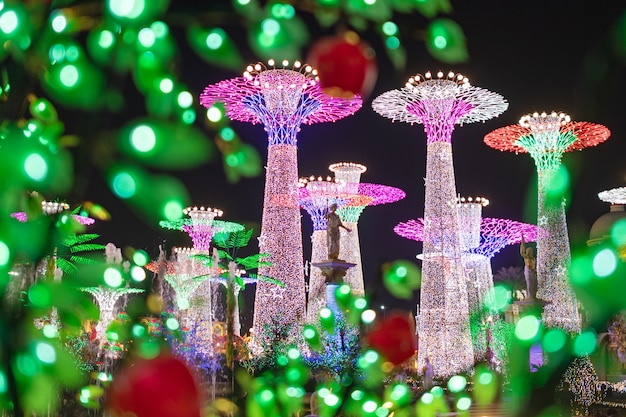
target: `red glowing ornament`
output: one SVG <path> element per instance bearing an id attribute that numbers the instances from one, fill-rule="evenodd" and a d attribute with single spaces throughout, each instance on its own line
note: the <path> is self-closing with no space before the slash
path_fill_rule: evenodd
<path id="1" fill-rule="evenodd" d="M 412 319 L 406 313 L 396 312 L 392 312 L 385 317 L 377 321 L 373 328 L 367 333 L 366 337 L 368 345 L 384 356 L 387 360 L 395 365 L 399 365 L 414 355 L 417 348 L 417 344 L 415 332 L 415 325 Z"/>
<path id="2" fill-rule="evenodd" d="M 337 97 L 350 98 L 357 94 L 364 97 L 370 94 L 376 82 L 377 76 L 377 65 L 373 49 L 363 42 L 356 33 L 349 31 L 341 35 L 322 38 L 314 44 L 309 52 L 306 62 L 318 70 L 320 83 L 326 94 Z"/>
<path id="3" fill-rule="evenodd" d="M 201 403 L 199 390 L 193 376 L 185 364 L 180 360 L 168 354 L 164 354 L 152 359 L 139 359 L 126 365 L 124 369 L 115 377 L 108 394 L 108 407 L 114 416 L 157 417 L 200 417 Z"/>

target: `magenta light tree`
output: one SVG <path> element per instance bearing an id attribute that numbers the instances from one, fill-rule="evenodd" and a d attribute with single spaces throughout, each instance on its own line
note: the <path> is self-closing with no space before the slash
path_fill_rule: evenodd
<path id="1" fill-rule="evenodd" d="M 538 174 L 538 225 L 547 231 L 540 235 L 537 244 L 537 298 L 547 301 L 543 313 L 543 322 L 546 327 L 556 327 L 572 332 L 580 332 L 581 326 L 577 300 L 569 282 L 569 270 L 571 255 L 565 213 L 565 199 L 559 194 L 555 201 L 552 184 L 560 169 L 563 152 L 579 150 L 596 145 L 608 139 L 610 132 L 605 126 L 586 122 L 572 122 L 566 113 L 535 113 L 523 116 L 518 124 L 499 128 L 486 135 L 484 140 L 487 145 L 498 150 L 519 153 L 529 153 L 535 162 Z"/>
<path id="2" fill-rule="evenodd" d="M 223 103 L 229 118 L 243 122 L 262 123 L 268 136 L 268 151 L 265 190 L 261 232 L 259 239 L 260 253 L 269 253 L 271 265 L 259 268 L 259 274 L 277 279 L 285 283 L 283 287 L 264 282 L 257 283 L 254 313 L 253 329 L 255 340 L 273 343 L 267 331 L 278 323 L 282 326 L 291 327 L 290 334 L 296 338 L 300 333 L 300 326 L 304 319 L 306 300 L 303 261 L 300 210 L 298 202 L 297 134 L 302 124 L 335 121 L 351 115 L 361 107 L 363 101 L 358 96 L 348 99 L 331 97 L 325 94 L 320 87 L 316 69 L 296 61 L 290 66 L 289 61 L 282 61 L 282 68 L 277 68 L 271 59 L 266 66 L 261 63 L 249 65 L 242 77 L 226 80 L 206 87 L 199 99 L 207 108 L 219 102 Z"/>
<path id="3" fill-rule="evenodd" d="M 335 182 L 330 177 L 326 179 L 313 177 L 300 179 L 299 200 L 300 205 L 309 215 L 313 224 L 313 231 L 311 237 L 311 263 L 321 262 L 328 259 L 327 240 L 326 232 L 327 222 L 325 216 L 330 205 L 335 203 L 339 208 L 346 204 L 347 199 L 341 198 L 345 184 Z M 325 279 L 320 268 L 310 266 L 306 318 L 306 323 L 316 323 L 319 319 L 319 310 L 326 306 L 326 286 Z"/>
<path id="4" fill-rule="evenodd" d="M 457 211 L 455 207 L 456 195 L 451 138 L 455 125 L 488 120 L 501 114 L 509 106 L 503 97 L 495 93 L 471 85 L 467 77 L 460 74 L 438 72 L 435 76 L 429 72 L 411 77 L 402 89 L 388 91 L 375 99 L 372 104 L 375 111 L 395 121 L 423 124 L 427 138 L 427 149 L 424 216 L 425 220 L 424 249 L 424 259 L 422 267 L 421 306 L 421 331 L 418 368 L 424 367 L 424 357 L 429 357 L 436 375 L 445 377 L 469 368 L 473 363 L 465 280 L 465 274 L 461 257 L 461 247 Z"/>
<path id="5" fill-rule="evenodd" d="M 355 263 L 356 266 L 347 270 L 344 280 L 352 289 L 352 293 L 358 296 L 364 296 L 364 283 L 358 227 L 359 218 L 365 207 L 392 203 L 403 199 L 406 195 L 403 191 L 397 188 L 384 185 L 360 182 L 361 174 L 366 171 L 366 166 L 357 163 L 347 162 L 339 162 L 330 165 L 329 169 L 334 175 L 336 181 L 344 184 L 344 192 L 349 198 L 346 204 L 338 208 L 337 213 L 343 222 L 352 232 L 347 233 L 341 232 L 340 238 L 341 258 L 350 263 Z"/>

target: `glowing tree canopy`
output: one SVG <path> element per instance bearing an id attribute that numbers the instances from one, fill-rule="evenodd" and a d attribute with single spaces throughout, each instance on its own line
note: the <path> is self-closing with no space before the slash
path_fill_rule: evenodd
<path id="1" fill-rule="evenodd" d="M 346 204 L 347 199 L 339 197 L 344 194 L 345 184 L 334 181 L 330 177 L 326 179 L 312 177 L 307 179 L 300 179 L 299 200 L 300 205 L 310 215 L 313 225 L 311 259 L 311 263 L 321 262 L 328 259 L 327 240 L 326 234 L 327 222 L 325 215 L 330 204 L 336 204 L 340 207 Z M 326 306 L 326 288 L 325 279 L 320 268 L 311 266 L 309 275 L 308 298 L 306 316 L 306 323 L 317 323 L 319 310 Z"/>
<path id="2" fill-rule="evenodd" d="M 192 240 L 194 249 L 199 252 L 207 254 L 210 252 L 210 243 L 215 233 L 229 233 L 243 230 L 244 226 L 238 223 L 215 220 L 215 217 L 221 217 L 223 213 L 220 209 L 200 207 L 188 207 L 182 212 L 189 217 L 175 220 L 163 220 L 158 223 L 161 227 L 173 230 L 178 230 L 186 232 Z"/>
<path id="3" fill-rule="evenodd" d="M 502 151 L 512 151 L 518 153 L 529 153 L 534 160 L 538 171 L 538 224 L 548 232 L 541 234 L 537 242 L 537 297 L 547 302 L 543 315 L 544 325 L 548 327 L 558 327 L 571 332 L 579 332 L 581 326 L 577 302 L 575 295 L 569 283 L 568 273 L 571 256 L 564 206 L 566 201 L 560 195 L 556 204 L 549 197 L 553 182 L 560 166 L 562 154 L 568 151 L 581 150 L 589 146 L 594 146 L 608 139 L 610 131 L 602 125 L 585 122 L 572 122 L 567 114 L 554 112 L 549 114 L 545 113 L 535 113 L 523 116 L 517 125 L 506 126 L 495 130 L 485 136 L 484 141 L 489 146 Z"/>
<path id="4" fill-rule="evenodd" d="M 335 121 L 350 115 L 361 107 L 363 101 L 357 96 L 350 99 L 330 97 L 322 91 L 317 76 L 317 70 L 296 60 L 290 68 L 287 60 L 282 61 L 282 68 L 276 68 L 274 60 L 269 60 L 267 66 L 259 63 L 248 66 L 242 77 L 234 78 L 206 87 L 199 100 L 207 108 L 219 102 L 224 104 L 228 117 L 234 120 L 263 124 L 268 136 L 268 153 L 264 202 L 261 232 L 259 239 L 260 253 L 269 253 L 271 265 L 260 267 L 258 273 L 284 282 L 284 288 L 265 282 L 257 283 L 253 328 L 255 339 L 273 344 L 270 329 L 278 325 L 290 328 L 290 335 L 298 338 L 305 311 L 305 289 L 300 216 L 298 200 L 298 175 L 296 135 L 302 124 Z"/>
<path id="5" fill-rule="evenodd" d="M 626 205 L 626 187 L 618 187 L 620 188 L 615 188 L 608 190 L 603 191 L 598 194 L 599 199 L 605 202 L 615 205 L 621 204 L 622 205 Z"/>
<path id="6" fill-rule="evenodd" d="M 427 138 L 427 150 L 425 196 L 424 261 L 422 267 L 420 334 L 420 347 L 418 357 L 418 368 L 423 367 L 428 356 L 437 376 L 447 376 L 463 371 L 473 365 L 473 352 L 470 333 L 465 271 L 461 257 L 462 248 L 458 224 L 458 214 L 455 208 L 456 192 L 452 155 L 451 135 L 455 125 L 487 120 L 505 111 L 508 105 L 501 95 L 470 85 L 468 78 L 460 74 L 438 72 L 435 77 L 429 71 L 423 76 L 418 74 L 410 78 L 402 89 L 385 92 L 373 101 L 372 106 L 376 112 L 395 121 L 423 124 Z"/>
<path id="7" fill-rule="evenodd" d="M 341 251 L 340 257 L 347 262 L 356 264 L 356 266 L 347 270 L 344 280 L 351 288 L 353 294 L 360 296 L 364 295 L 364 285 L 358 226 L 359 218 L 365 207 L 391 203 L 403 199 L 406 194 L 398 188 L 383 185 L 360 182 L 361 174 L 367 170 L 365 166 L 357 163 L 347 162 L 340 162 L 329 165 L 329 170 L 334 173 L 335 180 L 345 185 L 344 192 L 349 196 L 348 203 L 338 208 L 337 212 L 343 223 L 352 231 L 348 233 L 341 233 L 340 245 Z"/>
<path id="8" fill-rule="evenodd" d="M 42 201 L 42 212 L 47 215 L 57 214 L 69 209 L 70 207 L 67 203 L 47 201 Z M 72 214 L 72 217 L 82 225 L 90 225 L 95 223 L 94 219 L 89 217 L 75 214 Z M 27 222 L 27 214 L 24 212 L 16 212 L 11 214 L 11 216 L 21 222 Z"/>

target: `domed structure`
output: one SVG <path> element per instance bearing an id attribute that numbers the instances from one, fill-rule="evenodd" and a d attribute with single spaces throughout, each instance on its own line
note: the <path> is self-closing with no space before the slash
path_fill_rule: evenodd
<path id="1" fill-rule="evenodd" d="M 609 239 L 611 235 L 611 229 L 616 222 L 621 219 L 626 219 L 626 212 L 624 204 L 611 204 L 609 212 L 602 215 L 594 222 L 590 230 L 589 240 L 586 242 L 589 247 L 600 243 L 607 239 Z"/>

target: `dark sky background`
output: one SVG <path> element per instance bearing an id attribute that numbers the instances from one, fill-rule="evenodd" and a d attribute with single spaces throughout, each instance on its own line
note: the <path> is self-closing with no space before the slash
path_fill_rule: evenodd
<path id="1" fill-rule="evenodd" d="M 461 72 L 475 85 L 502 94 L 509 103 L 509 109 L 496 119 L 455 128 L 452 139 L 457 189 L 462 196 L 485 196 L 492 201 L 482 215 L 536 223 L 536 169 L 530 156 L 496 151 L 483 144 L 483 136 L 496 128 L 516 123 L 522 115 L 536 111 L 564 111 L 575 120 L 605 124 L 612 132 L 611 139 L 597 147 L 566 155 L 563 161 L 573 176 L 567 216 L 572 246 L 584 245 L 592 222 L 610 208 L 596 197 L 599 191 L 626 185 L 626 151 L 623 97 L 626 93 L 626 29 L 618 38 L 616 28 L 626 9 L 622 1 L 581 2 L 544 0 L 512 1 L 453 0 L 452 18 L 462 26 L 467 38 L 470 60 L 462 65 L 451 65 L 434 61 L 419 39 L 403 38 L 409 56 L 405 71 L 394 71 L 376 37 L 365 37 L 378 51 L 379 77 L 373 93 L 355 115 L 335 123 L 304 126 L 299 136 L 299 171 L 301 176 L 328 175 L 328 164 L 341 161 L 356 162 L 368 166 L 361 181 L 400 187 L 408 194 L 405 199 L 392 204 L 366 208 L 358 221 L 366 289 L 377 289 L 372 305 L 413 309 L 417 300 L 406 301 L 394 300 L 382 289 L 380 268 L 383 263 L 396 259 L 415 260 L 415 255 L 421 252 L 421 244 L 396 236 L 392 229 L 396 223 L 423 216 L 426 142 L 422 126 L 394 123 L 371 110 L 371 99 L 390 89 L 401 88 L 411 74 L 437 70 Z M 210 164 L 185 173 L 176 173 L 188 186 L 194 204 L 221 208 L 225 220 L 260 224 L 265 178 L 245 179 L 236 184 L 227 184 L 219 159 Z M 89 199 L 103 203 L 113 215 L 112 223 L 96 225 L 92 230 L 118 246 L 132 245 L 156 255 L 159 244 L 192 246 L 188 235 L 144 224 L 141 219 L 121 204 L 107 203 L 112 200 L 110 192 L 94 185 Z M 219 72 L 192 56 L 185 56 L 183 79 L 198 96 L 205 85 L 239 74 Z M 235 122 L 233 126 L 243 140 L 255 146 L 266 157 L 266 135 L 262 128 Z M 492 259 L 494 273 L 503 266 L 523 266 L 517 247 L 509 247 Z M 303 242 L 306 258 L 310 253 L 311 221 L 303 210 Z M 401 29 L 419 32 L 425 21 L 419 18 L 397 20 Z M 247 292 L 247 306 L 243 320 L 252 320 L 251 288 Z"/>

